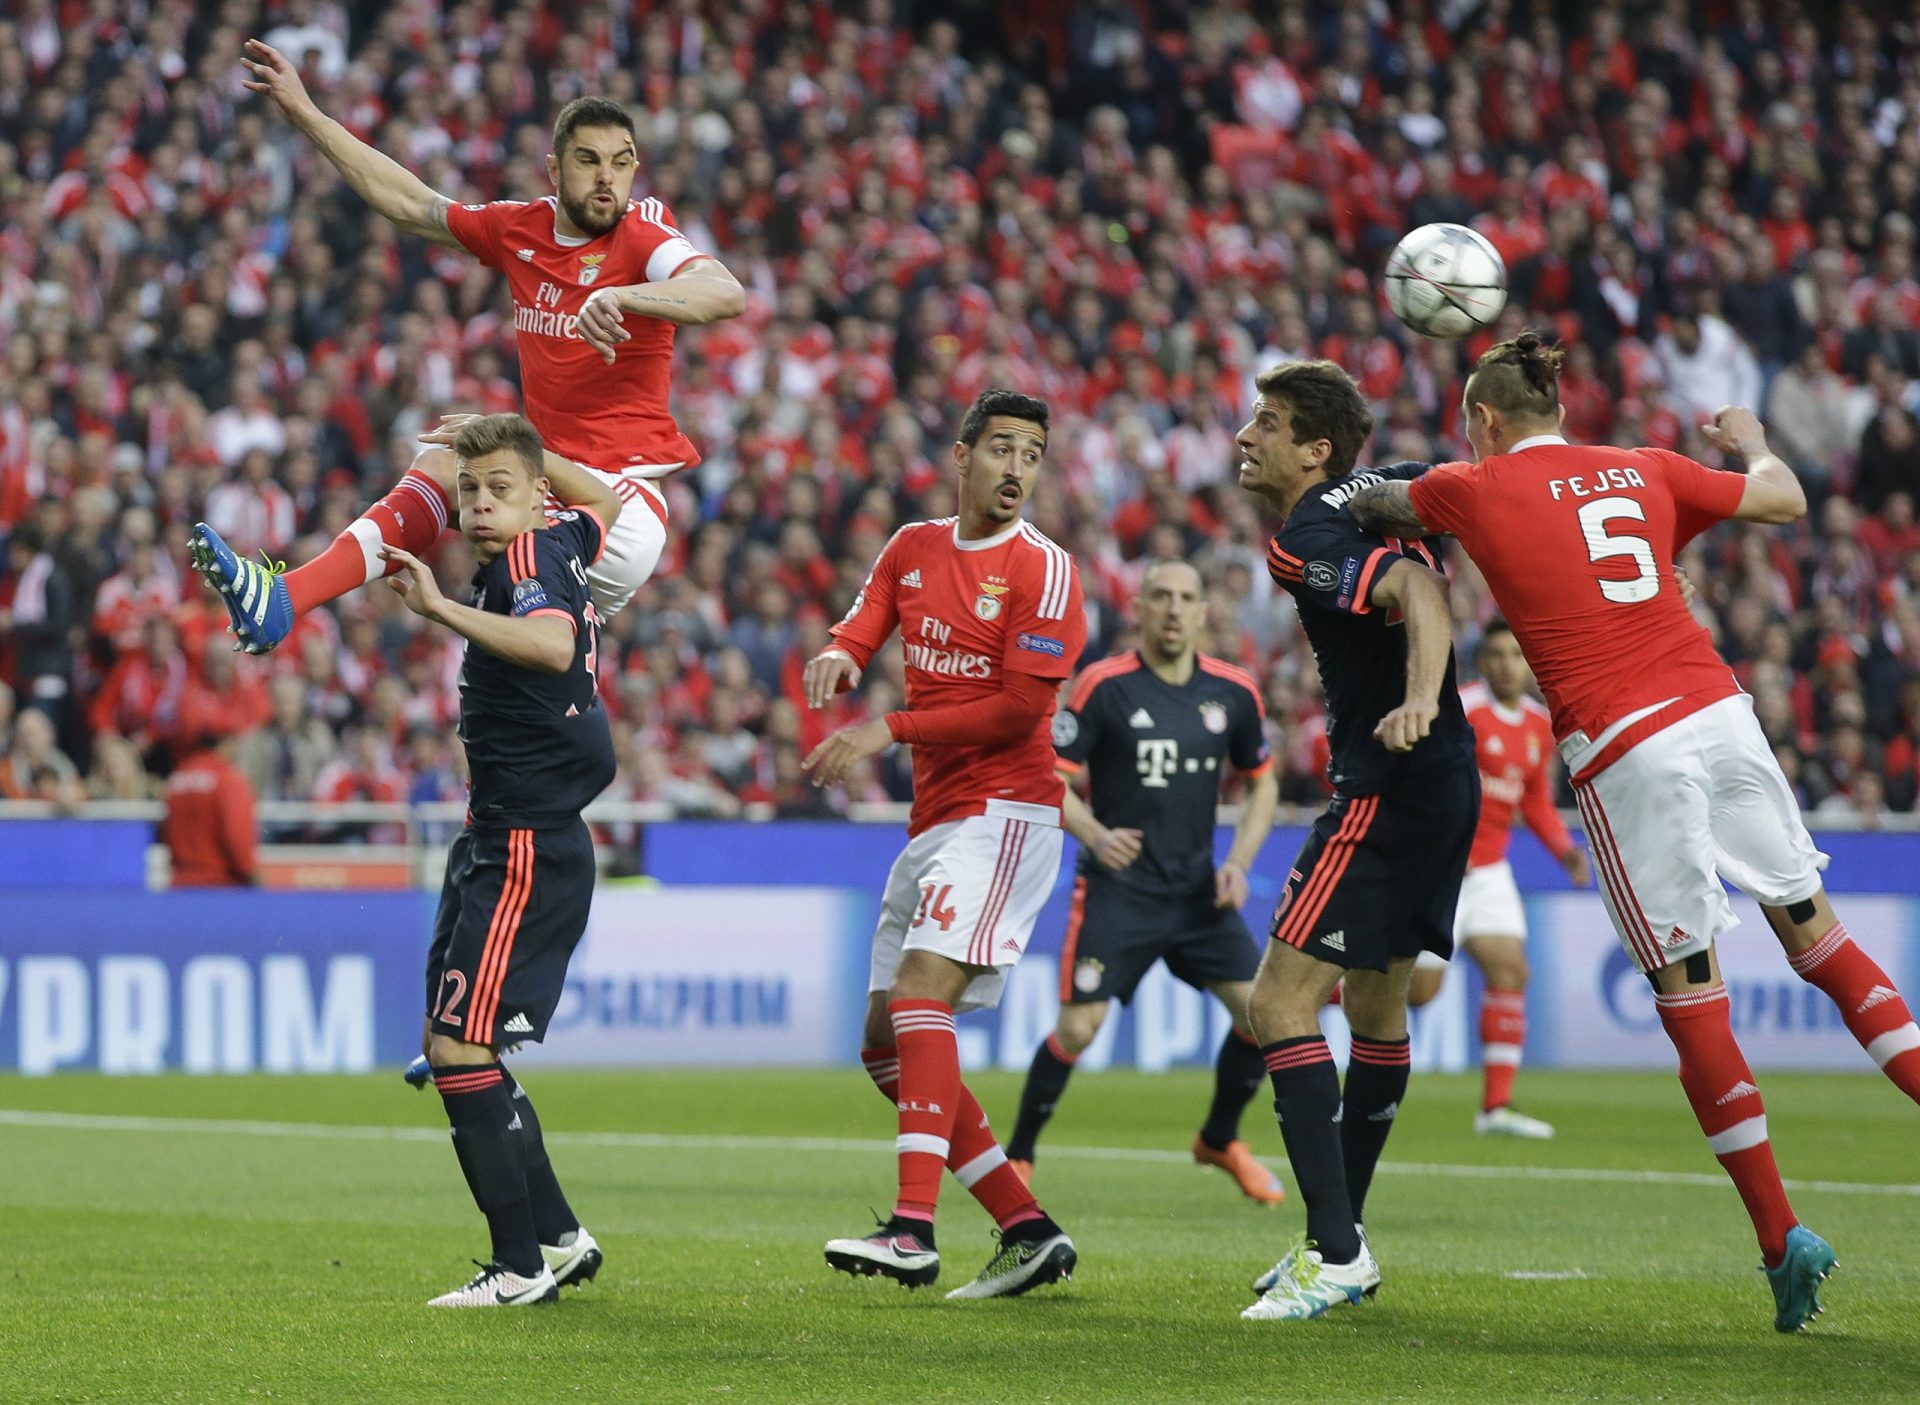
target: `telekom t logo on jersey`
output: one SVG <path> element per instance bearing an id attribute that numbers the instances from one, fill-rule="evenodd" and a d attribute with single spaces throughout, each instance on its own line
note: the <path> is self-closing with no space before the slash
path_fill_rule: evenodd
<path id="1" fill-rule="evenodd" d="M 1150 738 L 1137 740 L 1137 769 L 1142 778 L 1141 785 L 1165 789 L 1169 784 L 1168 777 L 1179 770 L 1178 743 L 1175 739 Z"/>

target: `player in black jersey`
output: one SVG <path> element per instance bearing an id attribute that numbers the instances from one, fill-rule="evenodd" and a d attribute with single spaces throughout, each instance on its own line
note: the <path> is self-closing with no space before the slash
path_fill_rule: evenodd
<path id="1" fill-rule="evenodd" d="M 1417 952 L 1450 955 L 1452 918 L 1480 806 L 1473 740 L 1455 686 L 1447 583 L 1424 544 L 1390 541 L 1359 529 L 1346 505 L 1355 491 L 1389 476 L 1411 476 L 1413 468 L 1355 472 L 1355 458 L 1373 430 L 1370 409 L 1352 377 L 1329 361 L 1285 363 L 1258 375 L 1252 417 L 1238 434 L 1241 485 L 1272 505 L 1286 519 L 1269 547 L 1269 572 L 1295 599 L 1326 693 L 1334 799 L 1316 822 L 1279 901 L 1249 1010 L 1276 1093 L 1276 1108 L 1307 1217 L 1307 1237 L 1255 1283 L 1263 1296 L 1242 1315 L 1259 1320 L 1305 1319 L 1374 1292 L 1380 1276 L 1360 1224 L 1367 1189 L 1406 1088 L 1408 1071 L 1407 994 Z M 1319 1027 L 1320 1010 L 1344 977 L 1344 1009 L 1353 1030 L 1353 1055 L 1343 1090 Z"/>
<path id="2" fill-rule="evenodd" d="M 1255 680 L 1242 670 L 1196 651 L 1206 608 L 1199 573 L 1184 561 L 1161 561 L 1144 572 L 1137 602 L 1140 647 L 1090 666 L 1077 680 L 1053 727 L 1058 766 L 1069 782 L 1062 818 L 1080 845 L 1079 868 L 1061 960 L 1061 1007 L 1056 1029 L 1035 1053 L 1007 1154 L 1018 1172 L 1030 1180 L 1036 1140 L 1063 1093 L 1075 1061 L 1099 1031 L 1113 999 L 1128 1002 L 1142 977 L 1160 959 L 1187 984 L 1218 994 L 1235 1021 L 1218 1054 L 1214 1099 L 1192 1149 L 1196 1160 L 1228 1171 L 1248 1197 L 1264 1204 L 1285 1199 L 1278 1180 L 1238 1137 L 1241 1113 L 1264 1079 L 1264 1068 L 1245 1016 L 1259 954 L 1238 911 L 1248 897 L 1247 870 L 1271 828 L 1277 793 L 1263 728 L 1264 706 Z M 1248 778 L 1245 804 L 1229 855 L 1215 867 L 1215 812 L 1228 766 Z M 1083 772 L 1090 784 L 1091 808 L 1072 787 Z"/>
<path id="3" fill-rule="evenodd" d="M 607 718 L 596 697 L 597 622 L 585 572 L 598 559 L 621 504 L 608 482 L 544 450 L 533 425 L 515 414 L 452 420 L 427 442 L 450 442 L 456 456 L 461 529 L 480 557 L 469 605 L 445 599 L 428 567 L 397 547 L 382 553 L 402 568 L 390 581 L 410 609 L 469 641 L 460 677 L 461 729 L 471 774 L 468 824 L 452 845 L 428 959 L 425 1051 L 447 1112 L 460 1165 L 493 1236 L 491 1261 L 466 1285 L 431 1301 L 434 1306 L 510 1306 L 555 1299 L 562 1282 L 584 1283 L 599 1270 L 601 1250 L 573 1214 L 551 1168 L 533 1105 L 498 1057 L 503 1043 L 541 1040 L 561 993 L 568 961 L 585 930 L 596 871 L 592 841 L 580 812 L 614 778 L 615 766 Z M 565 510 L 546 512 L 550 492 Z"/>

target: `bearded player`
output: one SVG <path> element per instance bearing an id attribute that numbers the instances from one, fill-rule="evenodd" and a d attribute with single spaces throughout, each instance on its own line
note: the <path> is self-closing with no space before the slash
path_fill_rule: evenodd
<path id="1" fill-rule="evenodd" d="M 702 325 L 740 314 L 745 293 L 728 269 L 684 238 L 661 200 L 631 198 L 638 160 L 633 123 L 619 105 L 600 98 L 578 98 L 560 111 L 546 165 L 556 193 L 535 201 L 461 205 L 434 191 L 395 161 L 361 141 L 315 105 L 293 64 L 267 44 L 251 39 L 244 60 L 248 90 L 266 95 L 367 203 L 404 233 L 470 253 L 506 278 L 512 295 L 525 410 L 551 451 L 608 478 L 626 508 L 588 577 L 593 604 L 603 621 L 619 611 L 651 574 L 664 547 L 667 507 L 655 480 L 695 465 L 700 457 L 670 414 L 667 397 L 676 325 Z M 318 558 L 288 573 L 238 556 L 204 523 L 193 529 L 192 554 L 196 567 L 220 591 L 242 648 L 267 653 L 286 638 L 299 615 L 395 570 L 381 554 L 386 546 L 424 554 L 448 524 L 455 487 L 455 456 L 437 447 L 419 454 L 399 484 L 351 525 Z"/>
<path id="2" fill-rule="evenodd" d="M 1592 881 L 1587 853 L 1573 841 L 1553 802 L 1554 743 L 1548 713 L 1527 691 L 1532 674 L 1509 625 L 1498 617 L 1485 626 L 1475 655 L 1482 679 L 1462 689 L 1462 702 L 1474 734 L 1482 787 L 1482 807 L 1455 915 L 1454 939 L 1481 970 L 1485 982 L 1479 1022 L 1483 1071 L 1483 1099 L 1473 1125 L 1477 1134 L 1550 1140 L 1553 1127 L 1512 1107 L 1512 1091 L 1526 1039 L 1526 916 L 1507 852 L 1516 817 L 1521 817 L 1579 887 Z M 1425 951 L 1418 958 L 1408 1001 L 1413 1009 L 1429 1003 L 1440 991 L 1448 961 Z"/>
<path id="3" fill-rule="evenodd" d="M 1762 1099 L 1734 1033 L 1714 940 L 1737 923 L 1720 880 L 1730 880 L 1757 901 L 1797 974 L 1834 1000 L 1847 1027 L 1900 1090 L 1920 1101 L 1920 1030 L 1890 978 L 1851 939 L 1831 908 L 1820 877 L 1824 865 L 1746 696 L 1673 585 L 1673 558 L 1692 537 L 1723 519 L 1784 525 L 1805 515 L 1806 497 L 1791 468 L 1770 450 L 1760 422 L 1746 409 L 1723 408 L 1702 431 L 1718 448 L 1745 461 L 1746 473 L 1716 472 L 1669 450 L 1573 446 L 1560 436 L 1559 351 L 1530 330 L 1484 354 L 1466 384 L 1462 407 L 1476 462 L 1441 466 L 1411 482 L 1383 483 L 1358 494 L 1352 511 L 1366 527 L 1404 537 L 1451 532 L 1475 560 L 1539 678 L 1597 862 L 1605 906 L 1627 951 L 1653 987 L 1660 1020 L 1678 1052 L 1681 1084 L 1713 1152 L 1739 1191 L 1757 1233 L 1781 1331 L 1799 1331 L 1819 1311 L 1818 1286 L 1835 1265 L 1833 1249 L 1794 1217 L 1771 1149 Z"/>
<path id="4" fill-rule="evenodd" d="M 1086 643 L 1082 593 L 1071 557 L 1021 518 L 1047 449 L 1048 408 L 1043 400 L 991 388 L 968 408 L 952 452 L 958 475 L 958 517 L 908 524 L 890 539 L 830 645 L 808 663 L 804 680 L 809 705 L 817 709 L 851 685 L 896 628 L 904 651 L 907 709 L 839 730 L 804 762 L 817 786 L 839 783 L 859 763 L 897 742 L 913 747 L 914 796 L 907 844 L 888 875 L 874 939 L 862 1058 L 869 1075 L 897 1109 L 898 1198 L 877 1233 L 827 1243 L 826 1261 L 836 1269 L 921 1287 L 939 1276 L 933 1221 L 944 1169 L 950 1169 L 998 1223 L 1002 1245 L 978 1276 L 950 1298 L 1011 1296 L 1069 1276 L 1078 1258 L 1072 1241 L 1041 1209 L 995 1139 L 977 1100 L 961 1080 L 954 1013 L 998 1005 L 1008 971 L 1021 957 L 1060 868 L 1063 784 L 1055 769 L 1050 726 L 1059 685 L 1069 676 Z"/>

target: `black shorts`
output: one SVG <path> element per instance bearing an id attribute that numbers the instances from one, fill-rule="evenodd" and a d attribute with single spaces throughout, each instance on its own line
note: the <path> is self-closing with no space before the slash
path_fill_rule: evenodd
<path id="1" fill-rule="evenodd" d="M 1142 892 L 1119 882 L 1081 876 L 1076 881 L 1061 960 L 1060 1000 L 1064 1004 L 1130 1001 L 1139 982 L 1156 961 L 1164 960 L 1173 976 L 1201 990 L 1215 983 L 1252 980 L 1260 954 L 1239 912 L 1214 907 L 1211 892 L 1164 896 Z"/>
<path id="2" fill-rule="evenodd" d="M 562 993 L 568 962 L 586 929 L 596 872 L 591 834 L 584 822 L 560 829 L 463 829 L 451 846 L 428 959 L 426 991 L 431 1032 L 480 1045 L 494 1046 L 542 1039 Z"/>
<path id="3" fill-rule="evenodd" d="M 1324 961 L 1350 969 L 1384 971 L 1392 958 L 1412 958 L 1425 949 L 1445 958 L 1452 954 L 1454 913 L 1477 822 L 1481 794 L 1477 766 L 1439 768 L 1421 784 L 1374 795 L 1337 797 L 1315 822 L 1277 904 L 1269 935 Z"/>

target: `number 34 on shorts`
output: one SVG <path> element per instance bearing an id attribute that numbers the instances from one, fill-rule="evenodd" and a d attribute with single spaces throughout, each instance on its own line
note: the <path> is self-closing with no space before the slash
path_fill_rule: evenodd
<path id="1" fill-rule="evenodd" d="M 933 826 L 910 839 L 890 872 L 875 933 L 871 990 L 886 990 L 905 950 L 926 950 L 967 966 L 1002 969 L 1013 966 L 1024 952 L 1037 917 L 1057 880 L 1062 844 L 1056 811 L 1046 807 L 995 801 L 984 814 Z M 984 981 L 969 1006 L 993 1003 Z"/>

